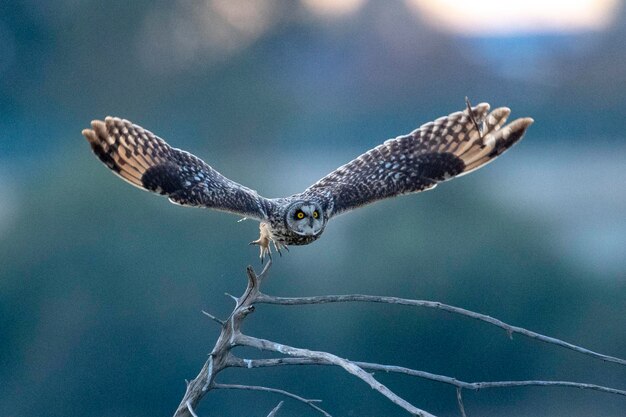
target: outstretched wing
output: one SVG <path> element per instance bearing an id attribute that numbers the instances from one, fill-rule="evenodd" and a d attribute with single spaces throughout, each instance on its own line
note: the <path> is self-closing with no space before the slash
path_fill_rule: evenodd
<path id="1" fill-rule="evenodd" d="M 174 203 L 188 206 L 207 207 L 261 220 L 267 219 L 267 211 L 270 203 L 254 191 L 226 178 L 200 159 L 190 153 L 171 147 L 163 140 L 150 132 L 126 120 L 106 116 L 105 121 L 96 120 L 91 122 L 92 129 L 86 129 L 81 132 L 87 139 L 97 157 L 116 174 L 134 186 L 166 196 Z"/>
<path id="2" fill-rule="evenodd" d="M 379 200 L 399 195 L 418 192 L 433 188 L 438 183 L 470 172 L 490 162 L 520 140 L 533 120 L 529 118 L 518 119 L 503 127 L 511 111 L 506 107 L 498 108 L 489 113 L 489 104 L 483 102 L 477 106 L 462 112 L 456 112 L 426 124 L 407 135 L 391 139 L 335 170 L 307 189 L 302 195 L 317 197 L 328 202 L 328 215 L 332 216 Z"/>

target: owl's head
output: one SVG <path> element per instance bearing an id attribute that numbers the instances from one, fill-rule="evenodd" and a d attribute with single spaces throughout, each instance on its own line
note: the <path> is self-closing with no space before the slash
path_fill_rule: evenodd
<path id="1" fill-rule="evenodd" d="M 321 207 L 318 203 L 311 201 L 297 201 L 290 205 L 286 213 L 286 223 L 288 228 L 293 232 L 299 235 L 306 236 L 313 236 L 319 234 L 325 227 L 324 214 Z"/>

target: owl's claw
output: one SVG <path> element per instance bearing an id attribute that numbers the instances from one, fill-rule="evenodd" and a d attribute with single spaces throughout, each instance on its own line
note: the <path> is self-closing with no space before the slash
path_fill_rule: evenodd
<path id="1" fill-rule="evenodd" d="M 276 250 L 282 258 L 282 254 L 281 249 L 285 249 L 285 250 L 289 251 L 288 247 L 286 245 L 276 241 L 272 240 L 272 244 L 273 243 Z"/>
<path id="2" fill-rule="evenodd" d="M 268 246 L 267 248 L 261 248 L 261 252 L 260 256 L 261 264 L 263 264 L 265 259 L 265 255 L 267 255 L 270 261 L 272 261 L 272 258 L 271 251 Z"/>
<path id="3" fill-rule="evenodd" d="M 258 245 L 260 248 L 260 255 L 259 255 L 262 265 L 264 262 L 264 260 L 267 255 L 271 261 L 271 251 L 269 243 L 269 239 L 263 239 L 263 237 L 261 237 L 257 240 L 253 241 L 248 244 L 251 245 Z"/>

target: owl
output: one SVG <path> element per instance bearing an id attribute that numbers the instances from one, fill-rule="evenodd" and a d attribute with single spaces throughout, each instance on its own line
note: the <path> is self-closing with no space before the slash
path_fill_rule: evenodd
<path id="1" fill-rule="evenodd" d="M 520 140 L 534 119 L 522 117 L 504 126 L 510 111 L 507 107 L 501 107 L 489 112 L 490 106 L 486 102 L 473 107 L 467 101 L 467 108 L 423 125 L 409 134 L 390 139 L 330 173 L 300 193 L 284 198 L 265 198 L 255 191 L 225 177 L 199 158 L 185 151 L 170 146 L 162 139 L 147 130 L 124 119 L 109 117 L 91 122 L 91 128 L 82 131 L 96 156 L 111 170 L 122 179 L 139 188 L 166 196 L 175 204 L 216 209 L 260 221 L 260 237 L 249 244 L 259 245 L 261 262 L 267 256 L 271 257 L 271 243 L 278 253 L 292 245 L 306 245 L 320 238 L 329 220 L 338 215 L 379 200 L 433 189 L 438 183 L 467 174 L 489 163 Z"/>

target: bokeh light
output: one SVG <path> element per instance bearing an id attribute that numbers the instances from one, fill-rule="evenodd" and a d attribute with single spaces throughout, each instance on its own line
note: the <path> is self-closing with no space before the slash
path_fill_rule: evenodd
<path id="1" fill-rule="evenodd" d="M 308 9 L 317 14 L 325 16 L 341 16 L 353 13 L 363 6 L 366 0 L 302 0 L 302 2 Z"/>
<path id="2" fill-rule="evenodd" d="M 408 4 L 423 15 L 425 21 L 443 30 L 466 35 L 501 35 L 518 33 L 575 32 L 605 29 L 615 18 L 615 12 L 619 4 L 619 0 L 557 0 L 553 1 L 537 0 L 510 0 L 506 1 L 494 0 L 467 1 L 445 0 L 407 0 Z"/>

